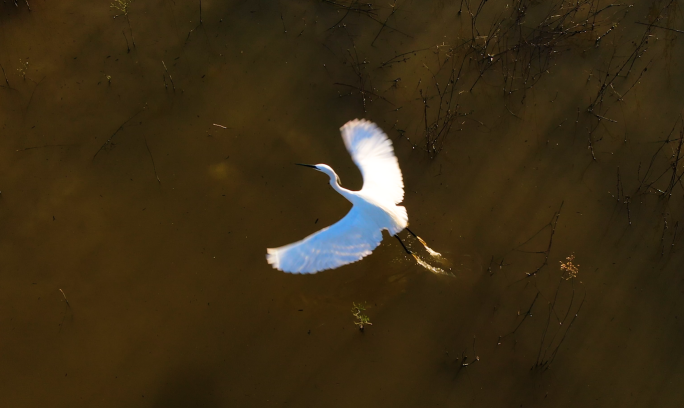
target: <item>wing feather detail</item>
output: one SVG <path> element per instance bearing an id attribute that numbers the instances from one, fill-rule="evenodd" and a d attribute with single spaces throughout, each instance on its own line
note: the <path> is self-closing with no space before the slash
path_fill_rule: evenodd
<path id="1" fill-rule="evenodd" d="M 354 206 L 340 221 L 309 236 L 300 241 L 281 247 L 267 249 L 267 261 L 275 268 L 284 272 L 297 273 L 315 273 L 323 270 L 336 268 L 343 265 L 355 262 L 370 254 L 380 243 L 382 239 L 381 230 L 374 221 L 366 216 Z"/>
<path id="2" fill-rule="evenodd" d="M 362 174 L 364 183 L 361 191 L 381 201 L 397 204 L 403 201 L 404 193 L 403 177 L 391 142 L 387 136 L 378 126 L 371 122 L 357 119 L 348 122 L 340 129 L 346 147 Z"/>

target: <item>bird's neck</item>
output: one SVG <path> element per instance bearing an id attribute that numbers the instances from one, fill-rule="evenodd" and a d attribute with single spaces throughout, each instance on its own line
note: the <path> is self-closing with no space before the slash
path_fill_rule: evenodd
<path id="1" fill-rule="evenodd" d="M 334 190 L 344 197 L 349 201 L 353 203 L 352 198 L 354 196 L 353 192 L 340 186 L 338 182 L 337 181 L 337 176 L 335 175 L 330 175 L 330 184 Z"/>

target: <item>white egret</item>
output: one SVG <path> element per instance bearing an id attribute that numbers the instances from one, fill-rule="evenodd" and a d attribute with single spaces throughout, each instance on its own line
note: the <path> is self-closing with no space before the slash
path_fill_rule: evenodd
<path id="1" fill-rule="evenodd" d="M 363 176 L 363 188 L 358 191 L 351 191 L 340 186 L 339 178 L 332 168 L 325 164 L 305 165 L 328 175 L 332 188 L 352 203 L 353 207 L 340 221 L 309 236 L 300 241 L 277 248 L 268 248 L 266 256 L 268 263 L 278 270 L 293 273 L 313 273 L 355 262 L 370 254 L 382 241 L 382 230 L 386 229 L 401 242 L 407 253 L 412 254 L 396 235 L 408 226 L 408 217 L 405 207 L 396 205 L 404 198 L 402 174 L 397 159 L 394 154 L 392 143 L 384 132 L 374 123 L 364 120 L 353 120 L 348 122 L 340 129 L 346 147 Z"/>

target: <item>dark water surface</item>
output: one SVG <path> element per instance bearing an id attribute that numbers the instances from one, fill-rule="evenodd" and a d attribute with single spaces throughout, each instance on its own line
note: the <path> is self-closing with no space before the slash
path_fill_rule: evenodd
<path id="1" fill-rule="evenodd" d="M 679 407 L 684 405 L 684 242 L 682 118 L 684 88 L 681 2 L 535 1 L 382 1 L 370 5 L 344 1 L 202 1 L 188 1 L 132 1 L 126 19 L 106 2 L 29 0 L 30 5 L 0 3 L 0 250 L 0 407 L 245 407 L 249 406 L 366 407 L 470 406 L 477 407 Z M 338 127 L 358 116 L 377 122 L 393 140 L 405 180 L 410 227 L 448 260 L 443 263 L 430 257 L 414 239 L 401 234 L 425 261 L 454 275 L 435 275 L 404 254 L 396 241 L 388 238 L 371 256 L 355 264 L 309 276 L 288 275 L 269 268 L 264 250 L 295 241 L 341 218 L 350 206 L 328 186 L 326 177 L 292 163 L 327 163 L 337 170 L 345 187 L 359 189 L 362 181 L 340 138 Z M 352 302 L 367 302 L 372 326 L 360 333 L 350 312 Z M 574 277 L 559 267 L 571 255 L 579 269 Z"/>

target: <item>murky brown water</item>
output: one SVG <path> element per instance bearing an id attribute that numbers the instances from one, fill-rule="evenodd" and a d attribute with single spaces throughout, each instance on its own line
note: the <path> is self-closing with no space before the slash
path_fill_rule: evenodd
<path id="1" fill-rule="evenodd" d="M 32 1 L 15 5 L 9 0 L 0 5 L 0 183 L 0 405 L 10 407 L 61 407 L 388 406 L 564 407 L 677 406 L 684 404 L 684 255 L 680 140 L 684 59 L 679 32 L 684 26 L 678 2 L 655 1 L 611 6 L 605 1 L 564 4 L 557 2 L 377 2 L 372 8 L 355 2 L 204 2 L 192 1 L 135 1 L 129 6 L 129 23 L 106 2 Z M 393 140 L 404 175 L 411 228 L 448 259 L 441 265 L 407 235 L 406 240 L 429 263 L 449 270 L 453 277 L 432 274 L 403 253 L 397 241 L 388 239 L 364 261 L 311 276 L 288 275 L 269 268 L 264 249 L 294 241 L 342 217 L 350 205 L 335 193 L 320 174 L 292 165 L 297 162 L 331 164 L 347 187 L 360 188 L 362 180 L 343 145 L 337 128 L 357 116 L 378 122 Z M 365 302 L 373 325 L 361 333 L 352 322 L 351 302 Z M 579 267 L 574 279 L 558 266 L 573 254 Z"/>

